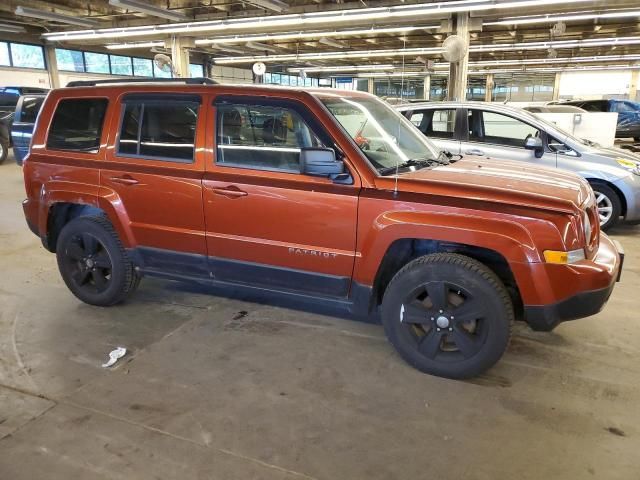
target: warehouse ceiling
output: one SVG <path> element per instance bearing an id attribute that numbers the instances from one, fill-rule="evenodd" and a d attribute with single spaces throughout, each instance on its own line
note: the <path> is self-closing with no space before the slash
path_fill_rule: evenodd
<path id="1" fill-rule="evenodd" d="M 191 1 L 175 0 L 136 2 L 159 9 L 149 14 L 126 6 L 127 2 L 114 0 L 83 1 L 77 0 L 5 2 L 0 3 L 0 23 L 25 27 L 26 34 L 38 41 L 43 39 L 65 47 L 112 46 L 130 54 L 142 54 L 174 35 L 189 36 L 196 40 L 195 51 L 211 55 L 216 63 L 246 68 L 256 61 L 266 61 L 271 68 L 299 68 L 330 74 L 337 71 L 386 71 L 399 70 L 403 63 L 405 71 L 422 71 L 428 66 L 437 71 L 446 69 L 439 51 L 447 32 L 447 22 L 458 8 L 470 8 L 475 28 L 471 35 L 470 71 L 516 70 L 524 68 L 541 70 L 554 68 L 595 65 L 599 67 L 636 64 L 640 59 L 640 5 L 637 0 L 601 1 L 568 1 L 564 2 L 513 0 L 509 1 L 469 0 L 449 2 L 389 2 L 305 0 L 253 0 L 245 2 L 222 0 Z M 15 14 L 19 6 L 95 23 L 88 28 L 52 18 L 45 19 Z M 158 26 L 153 32 L 126 29 L 126 27 Z M 183 31 L 168 30 L 177 23 L 189 23 Z M 72 33 L 50 36 L 60 32 L 74 32 L 88 30 L 80 34 Z M 323 14 L 332 16 L 325 21 L 317 18 Z M 369 10 L 389 6 L 389 11 Z M 100 31 L 117 27 L 117 32 Z M 549 45 L 535 42 L 556 42 Z"/>

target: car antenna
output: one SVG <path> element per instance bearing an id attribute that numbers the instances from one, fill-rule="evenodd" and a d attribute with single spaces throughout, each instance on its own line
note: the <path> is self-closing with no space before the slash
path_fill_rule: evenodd
<path id="1" fill-rule="evenodd" d="M 406 36 L 404 37 L 403 42 L 402 59 L 401 78 L 400 103 L 402 103 L 404 86 L 405 64 Z M 398 155 L 396 155 L 395 183 L 393 194 L 395 198 L 398 194 L 398 175 L 400 159 Z M 398 129 L 396 139 L 400 138 L 401 121 L 398 117 Z"/>

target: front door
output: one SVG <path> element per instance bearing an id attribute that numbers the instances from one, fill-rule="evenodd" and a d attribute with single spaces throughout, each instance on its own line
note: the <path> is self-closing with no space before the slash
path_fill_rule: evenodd
<path id="1" fill-rule="evenodd" d="M 551 151 L 546 144 L 546 134 L 534 126 L 519 119 L 502 113 L 479 109 L 468 109 L 468 137 L 461 142 L 462 155 L 474 155 L 503 160 L 523 161 L 549 167 L 556 167 L 556 153 Z M 530 136 L 543 138 L 544 152 L 542 158 L 537 158 L 533 150 L 524 149 L 525 139 Z"/>
<path id="2" fill-rule="evenodd" d="M 299 154 L 303 147 L 334 147 L 328 134 L 302 103 L 296 100 L 225 96 L 216 99 L 209 123 L 210 138 L 215 138 L 214 157 L 207 162 L 204 184 L 204 202 L 211 270 L 216 280 L 253 285 L 275 290 L 294 291 L 329 297 L 344 297 L 348 295 L 355 254 L 359 179 L 354 174 L 351 184 L 337 184 L 328 178 L 307 176 L 300 173 Z"/>
<path id="3" fill-rule="evenodd" d="M 111 140 L 105 164 L 101 170 L 101 188 L 109 190 L 115 204 L 120 205 L 134 239 L 137 254 L 141 257 L 144 269 L 150 273 L 157 271 L 193 277 L 208 276 L 201 178 L 204 171 L 204 151 L 195 148 L 197 142 L 204 138 L 205 118 L 200 114 L 202 99 L 194 95 L 178 95 L 172 94 L 127 95 L 121 98 L 119 113 L 114 116 L 111 131 L 118 131 L 117 137 Z"/>

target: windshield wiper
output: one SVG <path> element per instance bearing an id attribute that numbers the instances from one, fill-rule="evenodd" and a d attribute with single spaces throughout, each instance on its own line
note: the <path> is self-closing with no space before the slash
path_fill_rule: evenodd
<path id="1" fill-rule="evenodd" d="M 410 159 L 393 166 L 387 167 L 382 168 L 378 170 L 381 175 L 387 175 L 395 171 L 411 167 L 417 167 L 417 169 L 428 167 L 434 165 L 434 164 L 445 165 L 449 163 L 448 160 L 445 161 L 438 156 L 438 158 L 428 158 Z"/>

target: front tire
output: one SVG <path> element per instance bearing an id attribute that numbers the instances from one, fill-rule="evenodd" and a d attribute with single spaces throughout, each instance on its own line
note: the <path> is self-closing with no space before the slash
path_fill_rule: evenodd
<path id="1" fill-rule="evenodd" d="M 601 230 L 606 231 L 618 223 L 622 209 L 621 201 L 617 193 L 610 186 L 597 182 L 593 182 L 591 185 L 594 191 L 595 195 Z"/>
<path id="2" fill-rule="evenodd" d="M 460 379 L 477 376 L 491 367 L 501 358 L 509 343 L 514 315 L 512 303 L 504 285 L 493 271 L 478 261 L 460 254 L 436 253 L 418 258 L 409 263 L 396 274 L 387 287 L 382 304 L 382 320 L 387 337 L 403 359 L 422 372 L 448 378 Z"/>
<path id="3" fill-rule="evenodd" d="M 60 272 L 67 286 L 76 297 L 86 303 L 98 306 L 110 306 L 121 302 L 137 288 L 139 278 L 113 227 L 107 218 L 101 215 L 95 216 L 84 216 L 74 219 L 64 226 L 59 235 L 56 248 L 57 259 Z"/>

